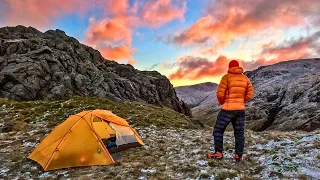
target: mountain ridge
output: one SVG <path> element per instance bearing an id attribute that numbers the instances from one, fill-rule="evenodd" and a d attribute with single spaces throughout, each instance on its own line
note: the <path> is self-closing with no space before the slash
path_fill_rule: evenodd
<path id="1" fill-rule="evenodd" d="M 212 97 L 212 93 L 211 91 L 217 87 L 217 84 L 216 83 L 206 82 L 205 83 L 195 84 L 197 85 L 183 86 L 175 87 L 176 92 L 179 99 L 184 99 L 187 104 L 192 108 L 193 107 L 200 106 L 200 105 L 205 103 L 206 99 L 210 99 Z"/>
<path id="2" fill-rule="evenodd" d="M 116 101 L 135 101 L 158 105 L 162 106 L 166 106 L 186 115 L 191 116 L 190 110 L 188 106 L 177 98 L 174 88 L 168 79 L 164 76 L 157 72 L 140 71 L 129 65 L 119 64 L 114 61 L 105 60 L 98 51 L 88 46 L 81 44 L 77 39 L 67 36 L 64 31 L 58 30 L 49 30 L 43 33 L 32 27 L 25 27 L 20 25 L 13 27 L 6 27 L 0 28 L 0 97 L 5 97 L 17 100 L 34 100 L 52 98 L 58 98 L 75 95 L 86 96 L 93 96 L 110 99 Z"/>
<path id="3" fill-rule="evenodd" d="M 320 58 L 314 58 L 310 59 L 303 59 L 286 61 L 267 66 L 262 66 L 252 71 L 248 71 L 244 72 L 252 82 L 255 89 L 255 95 L 253 99 L 247 103 L 247 126 L 257 131 L 269 130 L 314 130 L 320 128 L 320 73 Z M 219 111 L 221 107 L 217 101 L 215 95 L 216 87 L 211 89 L 211 97 L 207 99 L 208 103 L 205 105 L 194 106 L 190 105 L 194 116 L 206 124 L 212 126 Z M 180 94 L 184 92 L 188 92 L 188 85 L 183 92 L 176 88 L 176 90 L 179 97 L 188 104 L 189 102 L 187 98 L 193 98 L 191 94 Z M 189 90 L 194 88 L 197 85 L 193 85 L 192 88 L 189 85 Z"/>

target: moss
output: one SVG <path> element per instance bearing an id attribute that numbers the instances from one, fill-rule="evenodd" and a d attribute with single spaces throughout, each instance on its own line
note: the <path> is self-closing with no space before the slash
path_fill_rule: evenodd
<path id="1" fill-rule="evenodd" d="M 315 158 L 320 159 L 320 153 L 315 156 L 317 157 Z"/>
<path id="2" fill-rule="evenodd" d="M 280 164 L 276 162 L 272 162 L 274 163 L 271 163 L 271 165 L 278 166 L 279 168 Z"/>
<path id="3" fill-rule="evenodd" d="M 266 149 L 263 149 L 263 153 L 266 154 L 266 153 L 270 153 L 270 150 Z"/>
<path id="4" fill-rule="evenodd" d="M 296 157 L 297 155 L 297 153 L 293 153 L 289 155 L 292 157 Z"/>
<path id="5" fill-rule="evenodd" d="M 232 178 L 237 177 L 237 172 L 231 171 L 227 172 L 223 172 L 218 174 L 216 178 L 216 179 L 221 180 L 219 179 L 224 180 L 228 178 Z"/>
<path id="6" fill-rule="evenodd" d="M 278 155 L 276 154 L 274 154 L 272 158 L 274 160 L 278 158 Z"/>
<path id="7" fill-rule="evenodd" d="M 282 168 L 286 171 L 297 171 L 298 169 L 297 165 L 295 164 L 290 165 L 292 166 L 285 166 Z"/>
<path id="8" fill-rule="evenodd" d="M 210 167 L 216 167 L 217 165 L 216 166 L 216 161 L 212 160 L 213 161 L 209 161 L 208 164 Z"/>

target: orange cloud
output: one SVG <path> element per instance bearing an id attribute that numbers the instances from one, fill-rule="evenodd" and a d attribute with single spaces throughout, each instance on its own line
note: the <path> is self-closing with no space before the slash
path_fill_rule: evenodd
<path id="1" fill-rule="evenodd" d="M 138 19 L 134 16 L 130 15 L 129 10 L 129 5 L 128 0 L 121 0 L 117 1 L 105 1 L 106 9 L 107 11 L 105 13 L 113 17 L 100 20 L 95 20 L 94 18 L 90 18 L 89 23 L 89 27 L 87 30 L 85 43 L 93 46 L 100 51 L 104 58 L 117 61 L 130 58 L 132 57 L 134 51 L 131 46 L 132 46 L 132 40 L 133 28 L 137 23 Z"/>
<path id="2" fill-rule="evenodd" d="M 136 60 L 132 59 L 130 59 L 127 64 L 135 65 L 137 63 Z"/>
<path id="3" fill-rule="evenodd" d="M 296 26 L 307 22 L 308 20 L 319 16 L 314 9 L 320 8 L 320 1 L 316 0 L 311 0 L 307 3 L 303 1 L 281 0 L 270 1 L 268 0 L 248 0 L 244 1 L 222 0 L 217 0 L 209 6 L 207 14 L 203 17 L 199 18 L 197 22 L 187 29 L 181 32 L 177 35 L 173 37 L 172 42 L 181 45 L 196 45 L 200 43 L 207 43 L 211 44 L 211 47 L 201 51 L 204 54 L 215 54 L 218 50 L 227 46 L 234 40 L 242 37 L 254 35 L 258 31 L 260 31 L 268 27 L 281 28 Z"/>
<path id="4" fill-rule="evenodd" d="M 140 7 L 137 0 L 131 8 L 128 1 L 128 0 L 111 1 L 107 0 L 105 3 L 107 8 L 105 13 L 112 17 L 98 20 L 91 18 L 89 22 L 89 27 L 87 30 L 85 43 L 93 46 L 102 52 L 102 54 L 106 59 L 119 60 L 130 58 L 133 54 L 134 50 L 132 48 L 132 37 L 134 29 L 140 26 L 153 27 L 158 27 L 169 21 L 170 21 L 176 18 L 183 19 L 183 15 L 185 10 L 185 3 L 181 9 L 174 5 L 174 3 L 170 0 L 166 0 L 148 1 Z"/>
<path id="5" fill-rule="evenodd" d="M 107 20 L 96 21 L 95 19 L 91 18 L 89 21 L 89 27 L 87 31 L 86 42 L 91 43 L 93 43 L 101 41 L 107 41 L 112 44 L 120 43 L 122 44 L 131 45 L 131 41 L 132 41 L 131 37 L 132 33 L 131 28 L 127 26 L 129 19 L 130 18 L 124 17 L 117 17 Z"/>
<path id="6" fill-rule="evenodd" d="M 86 38 L 85 43 L 93 46 L 99 50 L 104 58 L 111 60 L 117 60 L 115 61 L 126 59 L 132 56 L 134 51 L 131 47 L 132 41 L 132 31 L 129 25 L 128 25 L 131 18 L 124 16 L 118 17 L 111 18 L 113 19 L 97 21 L 93 19 L 90 19 L 89 27 L 86 33 Z"/>
<path id="7" fill-rule="evenodd" d="M 261 46 L 262 49 L 258 60 L 253 61 L 249 62 L 242 60 L 238 60 L 240 66 L 244 68 L 244 70 L 252 70 L 257 68 L 261 66 L 274 64 L 282 61 L 295 60 L 312 56 L 312 50 L 318 48 L 318 43 L 320 39 L 320 31 L 319 31 L 309 36 L 288 42 L 281 46 L 276 46 L 273 42 L 265 44 Z M 205 58 L 196 57 L 192 56 L 187 56 L 180 58 L 177 62 L 178 69 L 173 73 L 169 77 L 170 80 L 179 80 L 183 79 L 196 80 L 207 77 L 215 77 L 220 76 L 227 73 L 229 63 L 230 59 L 224 56 L 219 56 L 215 61 L 211 61 Z"/>
<path id="8" fill-rule="evenodd" d="M 288 42 L 280 46 L 276 46 L 272 43 L 267 43 L 269 44 L 262 45 L 262 49 L 260 54 L 260 58 L 269 57 L 268 60 L 269 58 L 268 64 L 271 64 L 287 60 L 292 60 L 309 57 L 312 56 L 312 52 L 313 50 L 318 48 L 318 42 L 320 39 L 320 31 L 313 33 L 309 36 L 300 38 L 296 40 L 292 40 L 291 42 Z"/>
<path id="9" fill-rule="evenodd" d="M 140 13 L 141 20 L 148 26 L 159 27 L 165 23 L 171 21 L 175 19 L 183 20 L 184 18 L 184 14 L 186 10 L 186 2 L 179 1 L 165 0 L 150 0 L 144 5 Z"/>
<path id="10" fill-rule="evenodd" d="M 129 58 L 133 55 L 133 50 L 130 48 L 126 46 L 121 46 L 113 47 L 107 46 L 105 47 L 101 46 L 103 47 L 99 47 L 99 49 L 103 57 L 109 60 L 121 60 Z"/>

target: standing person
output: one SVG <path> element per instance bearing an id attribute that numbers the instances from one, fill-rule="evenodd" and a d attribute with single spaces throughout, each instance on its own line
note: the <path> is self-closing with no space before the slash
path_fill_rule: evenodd
<path id="1" fill-rule="evenodd" d="M 242 158 L 244 146 L 244 133 L 245 111 L 245 102 L 249 101 L 253 97 L 254 91 L 253 87 L 248 77 L 243 74 L 243 69 L 239 65 L 238 61 L 232 60 L 229 64 L 229 69 L 227 74 L 223 76 L 219 85 L 216 92 L 217 98 L 222 107 L 221 111 L 218 114 L 213 134 L 214 138 L 215 153 L 208 154 L 208 158 L 221 159 L 223 158 L 223 135 L 226 128 L 231 121 L 234 130 L 235 142 L 235 158 L 236 162 L 241 162 Z"/>

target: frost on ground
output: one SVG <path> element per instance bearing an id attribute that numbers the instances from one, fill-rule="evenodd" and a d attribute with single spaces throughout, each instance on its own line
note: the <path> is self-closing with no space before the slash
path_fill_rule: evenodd
<path id="1" fill-rule="evenodd" d="M 156 127 L 157 126 L 141 127 L 136 127 L 146 144 L 144 147 L 132 149 L 115 154 L 116 164 L 108 166 L 99 166 L 72 168 L 46 172 L 43 172 L 41 167 L 36 163 L 25 158 L 39 142 L 52 128 L 48 128 L 46 123 L 37 122 L 28 124 L 25 130 L 8 132 L 10 133 L 0 133 L 0 179 L 71 179 L 75 178 L 82 179 L 193 179 L 275 179 L 279 178 L 284 179 L 294 178 L 303 179 L 320 179 L 320 137 L 319 132 L 308 133 L 298 132 L 282 133 L 284 132 L 266 132 L 256 133 L 249 131 L 246 132 L 246 149 L 244 162 L 235 165 L 233 158 L 234 146 L 232 132 L 226 132 L 224 160 L 220 161 L 208 160 L 206 156 L 208 152 L 212 151 L 212 134 L 211 130 L 205 129 L 188 129 Z"/>

